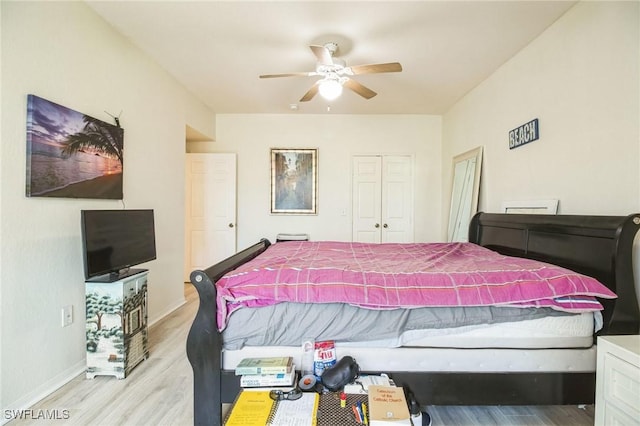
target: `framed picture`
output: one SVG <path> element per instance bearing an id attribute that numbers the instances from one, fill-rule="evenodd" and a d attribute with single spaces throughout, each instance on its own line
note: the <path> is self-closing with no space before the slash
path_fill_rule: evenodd
<path id="1" fill-rule="evenodd" d="M 123 199 L 123 129 L 34 95 L 28 95 L 27 106 L 27 145 L 26 196 L 33 197 L 91 198 L 98 199 Z"/>
<path id="2" fill-rule="evenodd" d="M 277 149 L 271 148 L 271 214 L 317 214 L 317 149 Z"/>

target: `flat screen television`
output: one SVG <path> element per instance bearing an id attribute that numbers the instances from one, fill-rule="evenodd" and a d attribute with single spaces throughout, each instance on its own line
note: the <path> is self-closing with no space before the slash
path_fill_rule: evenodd
<path id="1" fill-rule="evenodd" d="M 111 282 L 134 274 L 141 270 L 131 270 L 130 267 L 156 259 L 155 233 L 154 222 L 154 211 L 150 209 L 144 210 L 81 210 L 81 228 L 84 262 L 85 278 L 90 281 Z"/>

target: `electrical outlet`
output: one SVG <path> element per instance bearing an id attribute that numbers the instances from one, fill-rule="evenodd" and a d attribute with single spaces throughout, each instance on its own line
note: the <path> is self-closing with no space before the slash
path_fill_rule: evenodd
<path id="1" fill-rule="evenodd" d="M 62 308 L 62 327 L 70 326 L 73 322 L 73 306 L 71 305 L 67 305 Z"/>

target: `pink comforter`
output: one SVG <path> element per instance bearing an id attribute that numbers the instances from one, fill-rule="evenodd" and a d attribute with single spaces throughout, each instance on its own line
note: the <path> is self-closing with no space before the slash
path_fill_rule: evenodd
<path id="1" fill-rule="evenodd" d="M 283 302 L 316 303 L 346 303 L 363 308 L 378 309 L 412 308 L 420 307 L 505 305 L 527 307 L 549 307 L 568 312 L 580 312 L 601 310 L 603 306 L 593 297 L 616 298 L 615 294 L 596 280 L 557 266 L 527 259 L 505 256 L 471 243 L 372 244 L 341 242 L 300 242 L 277 242 L 259 256 L 227 274 L 218 281 L 217 319 L 219 330 L 224 329 L 228 316 L 237 309 L 244 307 L 260 307 Z"/>

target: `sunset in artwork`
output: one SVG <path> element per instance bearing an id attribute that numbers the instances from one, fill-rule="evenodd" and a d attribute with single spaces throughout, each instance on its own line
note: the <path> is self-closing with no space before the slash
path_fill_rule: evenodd
<path id="1" fill-rule="evenodd" d="M 118 126 L 110 124 L 34 95 L 29 95 L 27 111 L 27 171 L 26 194 L 31 197 L 98 198 L 107 199 L 122 199 L 123 129 Z"/>

